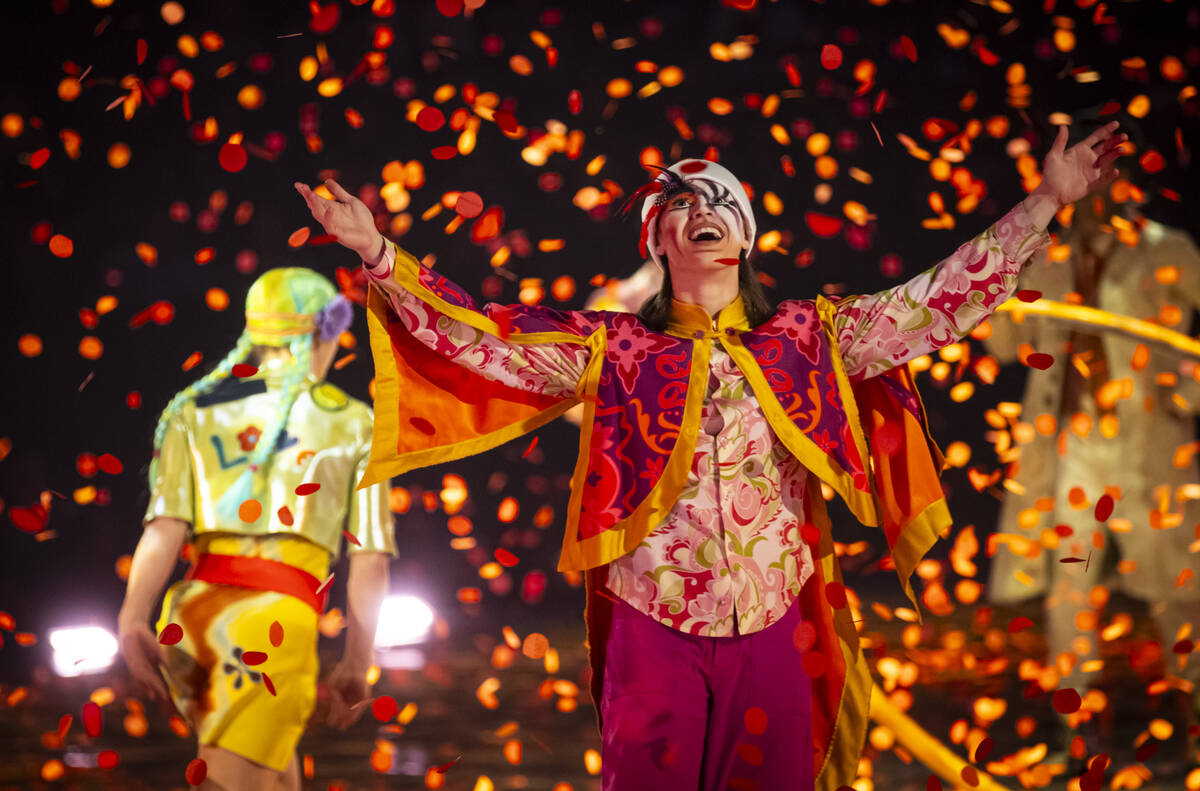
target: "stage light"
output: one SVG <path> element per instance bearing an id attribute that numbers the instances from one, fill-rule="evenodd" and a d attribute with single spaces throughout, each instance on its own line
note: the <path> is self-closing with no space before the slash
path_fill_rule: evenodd
<path id="1" fill-rule="evenodd" d="M 59 628 L 50 632 L 49 641 L 54 651 L 53 664 L 56 673 L 62 677 L 71 677 L 99 672 L 111 666 L 118 651 L 118 645 L 115 636 L 105 629 L 97 626 Z"/>
<path id="2" fill-rule="evenodd" d="M 375 645 L 379 650 L 423 643 L 428 639 L 434 620 L 434 612 L 428 604 L 415 596 L 402 595 L 386 597 L 381 607 L 378 624 L 375 636 Z"/>

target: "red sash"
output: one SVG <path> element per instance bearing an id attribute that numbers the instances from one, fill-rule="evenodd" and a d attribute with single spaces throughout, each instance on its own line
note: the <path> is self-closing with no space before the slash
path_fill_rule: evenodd
<path id="1" fill-rule="evenodd" d="M 324 610 L 329 587 L 317 594 L 322 583 L 314 576 L 300 569 L 285 563 L 263 558 L 203 553 L 185 575 L 186 579 L 280 593 L 292 596 L 309 605 L 320 615 Z"/>

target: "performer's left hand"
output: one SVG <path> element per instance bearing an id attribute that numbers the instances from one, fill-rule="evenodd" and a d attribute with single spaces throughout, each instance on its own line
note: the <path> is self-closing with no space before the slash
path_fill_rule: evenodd
<path id="1" fill-rule="evenodd" d="M 1093 132 L 1081 142 L 1067 150 L 1068 129 L 1066 125 L 1060 126 L 1054 142 L 1042 165 L 1043 180 L 1034 193 L 1042 193 L 1053 199 L 1060 208 L 1078 200 L 1116 180 L 1119 171 L 1114 166 L 1116 160 L 1121 154 L 1121 144 L 1129 139 L 1125 133 L 1117 134 L 1118 122 L 1113 121 Z"/>
<path id="2" fill-rule="evenodd" d="M 366 681 L 367 668 L 356 662 L 351 662 L 344 658 L 333 669 L 323 683 L 329 693 L 329 712 L 326 723 L 343 730 L 356 722 L 366 708 L 369 687 Z"/>

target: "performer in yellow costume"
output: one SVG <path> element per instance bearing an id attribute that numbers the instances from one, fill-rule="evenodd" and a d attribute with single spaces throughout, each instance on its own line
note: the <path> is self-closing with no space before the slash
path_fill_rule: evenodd
<path id="1" fill-rule="evenodd" d="M 330 674 L 331 723 L 345 728 L 363 711 L 354 705 L 365 698 L 379 606 L 388 585 L 388 559 L 395 551 L 385 482 L 355 491 L 370 456 L 372 409 L 324 380 L 352 308 L 325 277 L 305 268 L 269 270 L 252 285 L 246 299 L 246 327 L 233 350 L 206 376 L 176 395 L 164 410 L 156 429 L 150 475 L 151 496 L 119 620 L 120 649 L 136 684 L 153 698 L 169 696 L 196 733 L 208 778 L 200 787 L 228 789 L 300 788 L 295 749 L 315 705 L 318 678 L 317 624 L 329 586 L 329 568 L 346 530 L 350 554 L 348 625 L 346 654 Z M 184 579 L 167 590 L 155 634 L 148 625 L 151 609 L 171 573 L 185 540 L 191 540 L 193 564 Z"/>

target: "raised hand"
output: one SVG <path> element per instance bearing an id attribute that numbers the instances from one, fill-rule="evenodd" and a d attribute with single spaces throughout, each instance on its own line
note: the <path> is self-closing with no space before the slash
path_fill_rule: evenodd
<path id="1" fill-rule="evenodd" d="M 327 200 L 317 195 L 307 185 L 297 182 L 293 185 L 305 201 L 313 216 L 321 225 L 326 233 L 335 237 L 340 244 L 355 252 L 365 260 L 371 260 L 379 255 L 383 247 L 383 238 L 375 226 L 373 215 L 363 202 L 349 193 L 331 178 L 323 183 L 333 196 L 334 200 Z"/>
<path id="2" fill-rule="evenodd" d="M 1117 178 L 1118 172 L 1114 165 L 1121 152 L 1119 146 L 1128 139 L 1128 135 L 1115 133 L 1120 125 L 1114 121 L 1096 130 L 1081 142 L 1067 150 L 1068 126 L 1060 126 L 1054 142 L 1043 163 L 1043 180 L 1038 189 L 1056 200 L 1060 207 L 1074 202 L 1111 183 Z"/>

